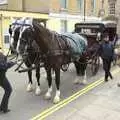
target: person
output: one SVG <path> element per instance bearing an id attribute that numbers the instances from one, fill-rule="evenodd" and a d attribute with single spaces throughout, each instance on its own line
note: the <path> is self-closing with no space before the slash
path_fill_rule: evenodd
<path id="1" fill-rule="evenodd" d="M 10 41 L 9 42 L 11 41 L 12 35 L 12 31 L 13 33 L 12 29 L 12 25 L 9 25 L 9 31 L 8 29 L 10 37 Z M 13 54 L 16 52 L 13 50 L 13 48 L 10 44 L 10 49 L 9 47 L 11 54 Z M 8 53 L 9 55 L 9 52 Z"/>
<path id="2" fill-rule="evenodd" d="M 117 56 L 118 52 L 118 50 L 119 49 L 115 48 L 114 52 L 113 65 L 116 65 L 117 61 L 117 58 L 118 54 Z M 115 47 L 117 43 L 118 39 L 118 34 L 116 33 L 112 43 L 114 46 Z"/>
<path id="3" fill-rule="evenodd" d="M 10 96 L 12 92 L 12 88 L 11 85 L 8 80 L 6 76 L 6 73 L 7 69 L 11 68 L 15 63 L 11 62 L 9 62 L 8 63 L 7 58 L 1 51 L 0 54 L 0 87 L 2 87 L 3 88 L 5 92 L 2 99 L 0 106 L 0 112 L 6 113 L 10 111 L 8 108 L 8 104 Z"/>
<path id="4" fill-rule="evenodd" d="M 111 64 L 113 60 L 114 56 L 114 48 L 113 44 L 109 41 L 109 37 L 107 33 L 104 38 L 104 40 L 105 41 L 101 42 L 99 49 L 99 53 L 102 59 L 103 63 L 103 68 L 105 72 L 105 79 L 103 79 L 107 82 L 108 81 L 108 77 L 111 77 L 109 78 L 113 79 L 113 77 L 110 71 L 111 68 Z"/>
<path id="5" fill-rule="evenodd" d="M 12 27 L 11 29 L 12 25 L 9 25 L 9 33 L 11 38 L 12 34 Z"/>

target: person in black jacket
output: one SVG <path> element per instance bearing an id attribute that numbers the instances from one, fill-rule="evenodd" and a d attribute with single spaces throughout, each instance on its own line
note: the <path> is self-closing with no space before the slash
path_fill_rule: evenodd
<path id="1" fill-rule="evenodd" d="M 11 27 L 13 26 L 9 25 L 9 33 L 11 38 L 12 34 L 12 28 Z"/>
<path id="2" fill-rule="evenodd" d="M 103 68 L 105 72 L 105 81 L 108 81 L 108 77 L 111 77 L 109 78 L 113 79 L 112 75 L 110 71 L 111 67 L 111 62 L 113 61 L 114 55 L 114 48 L 113 44 L 109 41 L 109 37 L 107 33 L 104 38 L 104 40 L 100 45 L 99 52 L 103 62 Z"/>
<path id="3" fill-rule="evenodd" d="M 6 76 L 6 73 L 7 69 L 11 68 L 14 64 L 13 62 L 7 62 L 7 57 L 0 52 L 0 87 L 2 87 L 3 88 L 5 92 L 0 105 L 0 112 L 6 113 L 10 111 L 8 108 L 9 97 L 10 97 L 12 90 L 11 84 L 9 82 Z"/>

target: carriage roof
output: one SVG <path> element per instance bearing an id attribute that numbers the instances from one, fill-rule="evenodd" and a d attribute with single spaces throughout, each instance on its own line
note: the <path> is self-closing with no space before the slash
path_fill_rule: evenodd
<path id="1" fill-rule="evenodd" d="M 80 29 L 85 28 L 92 28 L 90 29 L 94 28 L 92 29 L 96 28 L 94 29 L 106 28 L 104 29 L 109 28 L 116 28 L 117 26 L 116 22 L 112 21 L 104 21 L 94 22 L 90 21 L 92 22 L 88 22 L 84 21 L 86 22 L 76 23 L 75 25 L 75 29 L 78 28 L 82 28 Z"/>

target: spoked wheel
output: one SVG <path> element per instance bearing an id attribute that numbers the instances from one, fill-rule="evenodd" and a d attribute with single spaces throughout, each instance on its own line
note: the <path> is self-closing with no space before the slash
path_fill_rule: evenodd
<path id="1" fill-rule="evenodd" d="M 95 56 L 93 60 L 92 59 L 91 67 L 92 75 L 96 75 L 96 73 L 97 73 L 99 69 L 100 61 L 99 56 Z"/>

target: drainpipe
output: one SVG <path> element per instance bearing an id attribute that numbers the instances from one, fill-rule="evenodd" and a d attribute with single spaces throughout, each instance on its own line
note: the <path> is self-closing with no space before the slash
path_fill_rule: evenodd
<path id="1" fill-rule="evenodd" d="M 25 5 L 24 0 L 22 0 L 22 11 L 25 12 Z"/>
<path id="2" fill-rule="evenodd" d="M 86 10 L 86 0 L 84 0 L 84 20 L 85 22 Z"/>

